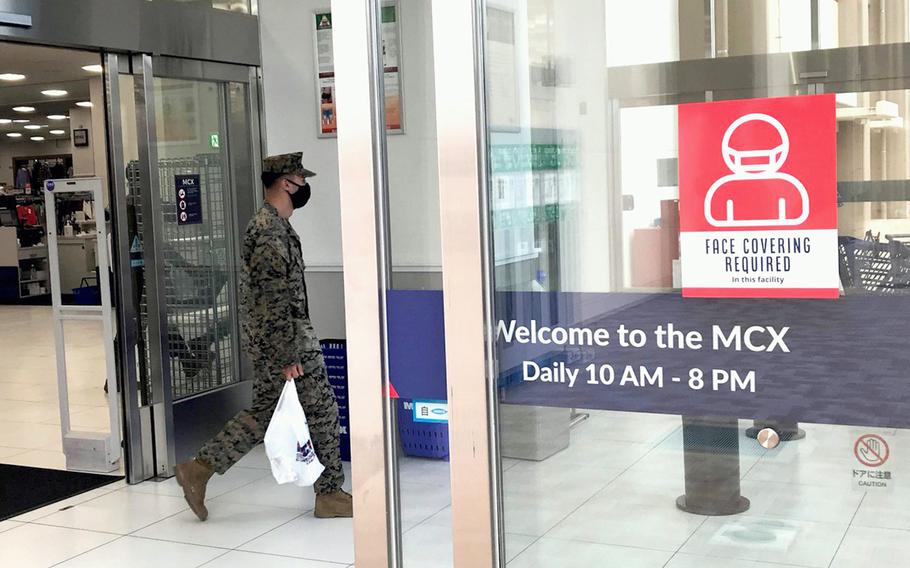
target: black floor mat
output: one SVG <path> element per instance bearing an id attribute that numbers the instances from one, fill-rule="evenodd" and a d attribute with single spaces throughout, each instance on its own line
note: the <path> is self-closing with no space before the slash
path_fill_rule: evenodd
<path id="1" fill-rule="evenodd" d="M 95 474 L 64 471 L 0 464 L 0 521 L 4 520 L 118 481 L 123 477 Z"/>

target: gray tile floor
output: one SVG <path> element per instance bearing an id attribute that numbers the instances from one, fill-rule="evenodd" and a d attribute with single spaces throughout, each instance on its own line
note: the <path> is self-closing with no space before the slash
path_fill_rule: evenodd
<path id="1" fill-rule="evenodd" d="M 590 419 L 572 430 L 572 447 L 539 464 L 522 463 L 507 470 L 504 476 L 506 531 L 534 538 L 531 544 L 508 544 L 512 566 L 531 567 L 577 566 L 766 568 L 771 567 L 910 567 L 910 483 L 902 484 L 902 472 L 910 469 L 910 437 L 903 431 L 806 424 L 807 438 L 767 451 L 745 436 L 746 421 L 740 421 L 740 458 L 742 494 L 752 500 L 748 512 L 728 517 L 709 517 L 684 513 L 675 507 L 675 498 L 684 492 L 682 434 L 680 417 L 593 411 Z M 857 437 L 868 432 L 883 435 L 891 447 L 891 457 L 882 469 L 894 472 L 893 487 L 885 490 L 863 490 L 853 486 L 853 470 L 861 467 L 852 452 Z"/>
<path id="2" fill-rule="evenodd" d="M 65 459 L 62 450 L 56 371 L 56 362 L 51 308 L 43 306 L 0 306 L 0 349 L 2 364 L 0 368 L 0 463 L 65 470 Z M 101 326 L 99 322 L 66 322 L 67 362 L 71 426 L 76 431 L 110 431 L 107 402 L 103 389 L 105 369 Z"/>

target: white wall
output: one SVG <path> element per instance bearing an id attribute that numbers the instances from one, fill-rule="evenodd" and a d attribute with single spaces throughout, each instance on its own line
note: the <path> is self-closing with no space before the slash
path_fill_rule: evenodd
<path id="1" fill-rule="evenodd" d="M 400 19 L 402 50 L 401 59 L 405 134 L 388 136 L 388 160 L 393 266 L 399 269 L 441 271 L 441 236 L 439 203 L 434 64 L 433 53 L 431 0 L 402 0 Z"/>
<path id="2" fill-rule="evenodd" d="M 301 237 L 307 264 L 312 267 L 325 266 L 341 266 L 341 233 L 336 139 L 317 139 L 318 131 L 311 17 L 314 10 L 328 6 L 329 1 L 297 0 L 262 0 L 259 5 L 264 88 L 263 99 L 266 128 L 266 154 L 273 154 L 298 151 L 303 151 L 305 165 L 319 175 L 310 181 L 313 192 L 310 204 L 291 219 Z"/>
<path id="3" fill-rule="evenodd" d="M 340 267 L 342 263 L 340 206 L 339 202 L 337 144 L 335 138 L 318 138 L 312 14 L 330 5 L 329 0 L 259 0 L 267 154 L 303 151 L 305 165 L 319 175 L 311 181 L 313 196 L 309 205 L 291 219 L 302 239 L 306 261 L 311 268 Z M 430 0 L 408 0 L 401 3 L 402 67 L 405 134 L 389 136 L 388 153 L 393 262 L 398 267 L 438 269 L 441 264 L 435 132 L 435 106 L 433 102 L 433 75 L 430 10 Z"/>
<path id="4" fill-rule="evenodd" d="M 90 80 L 90 95 L 92 104 L 91 113 L 91 120 L 90 139 L 94 165 L 94 175 L 101 178 L 106 208 L 109 202 L 108 167 L 108 160 L 106 140 L 106 127 L 104 86 L 102 77 L 95 77 Z"/>
<path id="5" fill-rule="evenodd" d="M 88 176 L 95 175 L 95 162 L 93 148 L 97 141 L 93 126 L 91 109 L 74 107 L 70 111 L 70 125 L 73 130 L 78 129 L 87 129 L 89 145 L 82 147 L 72 146 L 74 175 L 79 176 Z"/>

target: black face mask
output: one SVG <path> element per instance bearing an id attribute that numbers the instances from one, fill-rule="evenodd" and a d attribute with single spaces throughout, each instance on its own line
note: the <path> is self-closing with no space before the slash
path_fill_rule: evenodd
<path id="1" fill-rule="evenodd" d="M 300 185 L 290 180 L 286 180 L 292 184 L 297 186 L 298 190 L 294 193 L 289 195 L 294 209 L 299 209 L 305 206 L 311 198 L 311 189 L 308 183 Z"/>

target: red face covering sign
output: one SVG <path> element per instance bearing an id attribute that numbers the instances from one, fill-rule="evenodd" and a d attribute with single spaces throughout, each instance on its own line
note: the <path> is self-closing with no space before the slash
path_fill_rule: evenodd
<path id="1" fill-rule="evenodd" d="M 838 298 L 839 290 L 837 224 L 835 95 L 820 95 L 688 104 L 679 106 L 679 168 L 680 244 L 682 287 L 684 297 L 713 297 Z"/>

